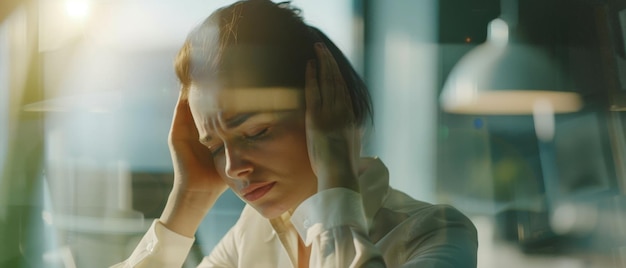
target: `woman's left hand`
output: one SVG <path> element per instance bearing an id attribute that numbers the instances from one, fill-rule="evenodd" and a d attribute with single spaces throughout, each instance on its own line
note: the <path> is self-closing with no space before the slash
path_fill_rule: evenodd
<path id="1" fill-rule="evenodd" d="M 318 61 L 310 60 L 307 66 L 305 91 L 306 105 L 306 129 L 308 153 L 312 168 L 318 180 L 318 192 L 329 188 L 343 187 L 359 192 L 357 177 L 357 167 L 360 145 L 360 139 L 359 128 L 356 123 L 350 93 L 337 64 L 331 53 L 323 43 L 316 43 L 314 47 Z"/>

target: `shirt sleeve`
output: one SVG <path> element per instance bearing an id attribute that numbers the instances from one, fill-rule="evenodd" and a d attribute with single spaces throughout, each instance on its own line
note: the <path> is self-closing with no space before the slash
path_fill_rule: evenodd
<path id="1" fill-rule="evenodd" d="M 367 224 L 360 194 L 354 191 L 344 188 L 335 188 L 319 192 L 304 201 L 294 212 L 291 218 L 292 222 L 306 246 L 311 246 L 310 267 L 385 267 L 384 259 L 379 251 L 367 236 Z"/>
<path id="2" fill-rule="evenodd" d="M 129 258 L 123 262 L 113 266 L 113 268 L 123 268 L 166 267 L 182 267 L 191 248 L 195 239 L 183 236 L 168 229 L 157 220 L 155 220 Z"/>

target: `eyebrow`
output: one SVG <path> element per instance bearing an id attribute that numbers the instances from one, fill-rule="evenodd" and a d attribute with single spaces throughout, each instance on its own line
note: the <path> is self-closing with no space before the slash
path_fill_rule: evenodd
<path id="1" fill-rule="evenodd" d="M 252 112 L 250 113 L 245 113 L 236 115 L 227 119 L 226 120 L 225 124 L 227 129 L 235 128 L 241 125 L 242 124 L 251 117 L 258 114 L 258 112 Z M 213 136 L 209 135 L 204 136 L 199 138 L 199 142 L 203 144 L 208 144 L 213 138 Z"/>
<path id="2" fill-rule="evenodd" d="M 230 129 L 231 128 L 235 128 L 241 125 L 242 124 L 251 117 L 258 114 L 258 112 L 253 112 L 251 113 L 247 113 L 239 114 L 225 120 L 226 122 L 225 121 L 226 128 Z"/>

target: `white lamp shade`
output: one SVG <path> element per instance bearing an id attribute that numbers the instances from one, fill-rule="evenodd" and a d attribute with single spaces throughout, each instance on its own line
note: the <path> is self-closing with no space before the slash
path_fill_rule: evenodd
<path id="1" fill-rule="evenodd" d="M 555 113 L 577 112 L 583 105 L 580 96 L 575 92 L 563 90 L 563 84 L 559 69 L 553 64 L 548 56 L 540 50 L 529 45 L 515 44 L 509 42 L 509 32 L 506 23 L 499 18 L 490 23 L 489 28 L 488 40 L 465 55 L 452 70 L 444 86 L 440 99 L 443 110 L 452 113 L 498 115 L 513 115 L 532 114 L 536 101 L 548 101 Z"/>

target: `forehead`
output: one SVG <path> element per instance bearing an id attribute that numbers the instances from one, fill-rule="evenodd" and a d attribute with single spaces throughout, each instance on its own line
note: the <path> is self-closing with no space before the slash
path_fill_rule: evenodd
<path id="1" fill-rule="evenodd" d="M 218 114 L 233 114 L 248 113 L 269 112 L 298 109 L 304 107 L 303 89 L 282 87 L 234 88 L 226 88 L 216 85 L 192 85 L 189 94 L 189 102 L 192 113 L 194 117 L 198 116 L 205 117 L 212 117 Z"/>

